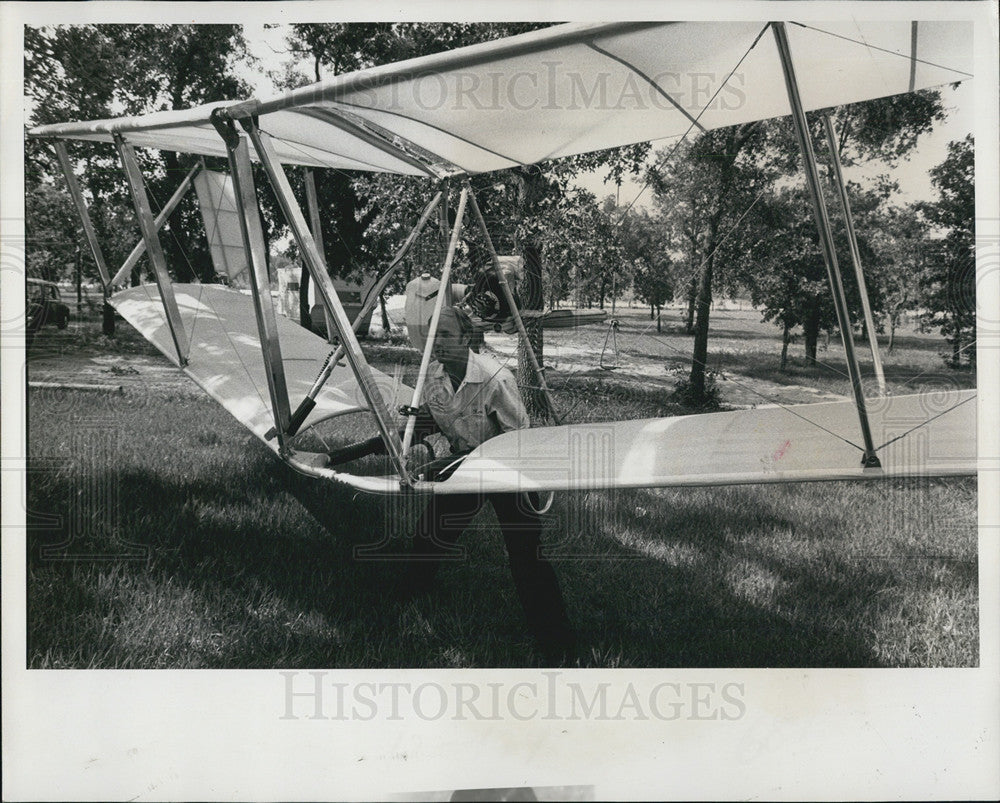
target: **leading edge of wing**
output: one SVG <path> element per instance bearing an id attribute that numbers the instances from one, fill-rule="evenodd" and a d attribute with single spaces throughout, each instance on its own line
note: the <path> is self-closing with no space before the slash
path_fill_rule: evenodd
<path id="1" fill-rule="evenodd" d="M 650 487 L 685 487 L 974 475 L 977 470 L 975 389 L 926 393 L 869 400 L 869 417 L 882 467 L 862 468 L 862 450 L 851 441 L 860 441 L 856 408 L 851 400 L 642 420 L 574 424 L 509 432 L 488 441 L 470 454 L 445 482 L 416 482 L 411 491 L 424 494 L 503 493 L 526 491 L 594 491 Z M 293 453 L 288 464 L 307 475 L 342 483 L 369 494 L 396 494 L 406 492 L 396 476 L 363 476 L 341 473 L 325 466 L 325 455 Z"/>
<path id="2" fill-rule="evenodd" d="M 617 488 L 696 486 L 976 474 L 976 390 L 961 390 L 869 400 L 869 416 L 882 467 L 871 469 L 862 468 L 858 418 L 852 401 L 765 408 L 647 420 L 566 425 L 510 432 L 486 442 L 471 454 L 447 481 L 432 484 L 434 493 L 597 490 Z"/>

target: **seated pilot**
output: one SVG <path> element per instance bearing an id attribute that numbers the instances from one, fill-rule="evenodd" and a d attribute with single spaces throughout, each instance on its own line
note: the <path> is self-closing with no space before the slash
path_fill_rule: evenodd
<path id="1" fill-rule="evenodd" d="M 542 520 L 525 493 L 484 493 L 432 495 L 414 530 L 414 542 L 403 583 L 403 594 L 409 596 L 429 592 L 441 562 L 457 552 L 454 545 L 486 500 L 492 504 L 505 541 L 513 580 L 529 627 L 546 657 L 560 660 L 573 650 L 574 637 L 565 608 L 553 566 L 540 554 Z M 416 438 L 423 438 L 438 431 L 448 439 L 453 454 L 444 460 L 449 463 L 495 435 L 531 426 L 513 374 L 489 355 L 479 354 L 470 347 L 476 337 L 471 320 L 462 308 L 446 307 L 442 312 L 425 386 L 424 402 L 417 414 Z M 381 437 L 339 449 L 329 455 L 332 464 L 386 451 Z"/>

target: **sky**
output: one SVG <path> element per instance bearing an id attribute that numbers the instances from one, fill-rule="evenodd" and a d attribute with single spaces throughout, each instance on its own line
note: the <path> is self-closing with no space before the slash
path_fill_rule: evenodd
<path id="1" fill-rule="evenodd" d="M 922 136 L 910 157 L 891 168 L 882 163 L 844 168 L 845 181 L 865 184 L 879 174 L 888 173 L 898 182 L 900 190 L 895 200 L 901 204 L 936 199 L 928 171 L 946 159 L 948 142 L 963 139 L 974 127 L 972 82 L 964 82 L 954 89 L 949 86 L 941 87 L 943 104 L 948 116 L 930 132 Z M 248 24 L 243 28 L 252 53 L 260 62 L 259 72 L 247 76 L 259 95 L 269 95 L 277 90 L 265 73 L 269 71 L 281 72 L 289 54 L 284 39 L 288 26 L 281 26 L 265 29 L 263 24 Z M 651 193 L 641 180 L 626 178 L 619 189 L 613 182 L 604 182 L 604 171 L 582 174 L 576 181 L 577 185 L 591 192 L 600 199 L 609 195 L 616 196 L 619 204 L 645 208 L 651 204 Z M 303 72 L 309 74 L 312 65 L 303 65 Z"/>

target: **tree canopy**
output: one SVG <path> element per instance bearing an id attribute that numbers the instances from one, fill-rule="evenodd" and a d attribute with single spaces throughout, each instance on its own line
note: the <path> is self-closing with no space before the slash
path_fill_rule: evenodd
<path id="1" fill-rule="evenodd" d="M 835 327 L 825 271 L 801 186 L 800 157 L 787 119 L 741 125 L 695 136 L 650 163 L 651 145 L 646 143 L 475 176 L 471 180 L 500 253 L 522 253 L 549 305 L 602 303 L 629 283 L 654 314 L 675 296 L 688 300 L 688 330 L 695 337 L 690 383 L 695 397 L 703 396 L 712 295 L 747 291 L 764 316 L 781 327 L 787 344 L 793 327 L 803 327 L 807 359 L 815 360 L 818 333 Z M 25 29 L 24 59 L 30 125 L 143 113 L 250 95 L 244 70 L 254 65 L 239 25 L 76 25 Z M 893 204 L 895 185 L 883 179 L 849 186 L 862 255 L 877 316 L 894 331 L 903 310 L 922 308 L 924 326 L 940 329 L 951 344 L 950 364 L 974 362 L 974 188 L 971 138 L 951 144 L 947 158 L 931 172 L 938 200 L 904 207 Z M 376 272 L 399 247 L 430 195 L 430 180 L 319 170 L 315 173 L 325 254 L 331 274 L 355 277 Z M 285 88 L 360 69 L 543 28 L 540 23 L 413 23 L 291 24 L 287 38 L 289 58 L 276 79 Z M 918 92 L 829 110 L 839 137 L 838 153 L 846 166 L 865 163 L 890 167 L 912 154 L 920 138 L 945 117 L 942 90 Z M 75 216 L 44 144 L 29 139 L 26 146 L 28 264 L 32 274 L 60 279 L 80 243 Z M 87 174 L 86 190 L 96 228 L 111 264 L 120 264 L 139 234 L 112 147 L 69 143 L 70 156 Z M 193 197 L 179 205 L 162 234 L 172 273 L 180 280 L 211 279 L 213 272 Z M 644 171 L 653 192 L 653 209 L 622 209 L 574 186 L 581 174 L 596 174 L 617 183 Z M 141 149 L 138 154 L 154 208 L 166 201 L 192 163 L 190 157 Z M 445 239 L 435 216 L 405 266 L 395 290 L 414 269 L 440 263 Z M 855 321 L 860 319 L 839 200 L 830 185 L 824 186 Z M 467 227 L 455 277 L 469 281 L 486 256 L 479 233 Z M 258 182 L 265 229 L 272 241 L 288 232 L 265 180 Z M 814 145 L 821 161 L 828 158 L 819 113 L 809 115 Z M 301 201 L 305 200 L 303 172 L 292 168 L 287 175 Z M 542 352 L 541 330 L 531 332 L 537 352 Z M 85 272 L 97 273 L 84 248 Z"/>
<path id="2" fill-rule="evenodd" d="M 251 61 L 240 25 L 86 25 L 25 28 L 25 91 L 30 103 L 29 125 L 140 114 L 247 96 L 251 89 L 239 73 Z M 111 146 L 69 143 L 70 157 L 84 162 L 92 219 L 110 264 L 120 264 L 131 250 L 139 232 L 114 150 Z M 188 234 L 201 228 L 194 199 L 187 196 L 171 216 L 162 240 L 170 266 L 179 280 L 211 279 L 214 272 L 204 239 Z M 26 144 L 26 232 L 29 242 L 53 242 L 46 234 L 61 227 L 42 187 L 62 187 L 62 177 L 54 174 L 54 160 L 48 145 L 29 139 Z M 171 196 L 193 162 L 172 152 L 138 151 L 148 193 L 155 210 Z M 60 261 L 80 240 L 79 235 L 56 247 Z M 97 269 L 86 251 L 85 272 L 96 277 Z M 51 263 L 45 273 L 54 272 Z"/>
<path id="3" fill-rule="evenodd" d="M 921 283 L 924 292 L 923 303 L 927 308 L 922 317 L 924 326 L 938 328 L 952 346 L 948 361 L 952 367 L 975 364 L 976 286 L 974 159 L 973 137 L 969 135 L 962 140 L 949 143 L 947 156 L 943 162 L 931 170 L 932 183 L 939 195 L 936 201 L 920 205 L 921 211 L 940 237 L 932 242 Z"/>

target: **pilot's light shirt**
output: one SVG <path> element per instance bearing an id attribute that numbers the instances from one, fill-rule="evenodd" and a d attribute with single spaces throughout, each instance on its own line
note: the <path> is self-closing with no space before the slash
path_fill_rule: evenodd
<path id="1" fill-rule="evenodd" d="M 456 391 L 442 364 L 433 360 L 429 367 L 424 397 L 433 418 L 455 451 L 466 451 L 503 432 L 528 428 L 530 421 L 512 373 L 491 356 L 470 351 L 465 377 Z"/>

